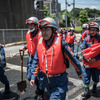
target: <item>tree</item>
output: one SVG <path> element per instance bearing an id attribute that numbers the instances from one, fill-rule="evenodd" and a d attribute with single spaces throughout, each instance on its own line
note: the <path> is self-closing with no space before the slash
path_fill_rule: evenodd
<path id="1" fill-rule="evenodd" d="M 85 8 L 84 11 L 85 9 L 88 13 L 88 17 L 90 18 L 99 17 L 100 15 L 100 10 L 95 9 Z M 75 18 L 79 19 L 79 12 L 84 9 L 80 8 L 75 8 Z M 73 14 L 73 8 L 70 13 L 71 13 L 72 16 Z"/>
<path id="2" fill-rule="evenodd" d="M 88 23 L 89 22 L 88 18 L 88 14 L 86 10 L 81 10 L 79 14 L 79 20 L 81 24 L 81 25 L 85 23 Z"/>
<path id="3" fill-rule="evenodd" d="M 45 8 L 43 9 L 47 11 L 44 11 L 44 19 L 46 17 L 50 17 L 50 11 L 49 11 L 47 6 L 46 5 L 42 6 Z"/>
<path id="4" fill-rule="evenodd" d="M 65 27 L 66 25 L 66 21 L 67 20 L 63 19 L 63 15 L 66 15 L 66 10 L 62 10 L 59 14 L 60 21 L 60 25 L 61 27 Z M 68 27 L 70 25 L 70 21 L 71 17 L 70 13 L 67 11 L 67 19 Z"/>
<path id="5" fill-rule="evenodd" d="M 79 12 L 83 9 L 81 8 L 77 8 L 73 9 L 72 9 L 70 13 L 71 13 L 71 16 L 73 16 L 73 11 L 75 10 L 75 18 L 78 19 L 79 19 Z"/>

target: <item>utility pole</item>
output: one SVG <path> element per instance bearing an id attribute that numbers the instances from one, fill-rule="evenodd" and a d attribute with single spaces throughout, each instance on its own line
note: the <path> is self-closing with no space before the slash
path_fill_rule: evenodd
<path id="1" fill-rule="evenodd" d="M 73 23 L 75 28 L 75 0 L 73 0 L 73 18 L 74 16 L 73 20 L 74 22 Z"/>
<path id="2" fill-rule="evenodd" d="M 50 3 L 50 17 L 52 12 L 51 9 L 52 11 L 51 4 L 51 0 L 50 0 L 49 5 Z"/>
<path id="3" fill-rule="evenodd" d="M 66 21 L 66 31 L 67 29 L 67 0 L 65 0 L 65 4 L 66 10 L 66 17 L 65 15 Z"/>
<path id="4" fill-rule="evenodd" d="M 59 21 L 58 8 L 58 0 L 55 0 L 55 6 L 56 14 L 56 18 L 57 28 L 58 33 L 59 31 Z"/>

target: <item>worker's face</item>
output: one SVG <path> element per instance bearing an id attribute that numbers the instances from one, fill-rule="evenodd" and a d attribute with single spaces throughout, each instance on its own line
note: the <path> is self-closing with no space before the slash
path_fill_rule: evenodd
<path id="1" fill-rule="evenodd" d="M 90 28 L 90 30 L 89 31 L 91 36 L 95 36 L 98 32 L 97 28 Z"/>
<path id="2" fill-rule="evenodd" d="M 72 34 L 75 32 L 72 30 L 69 32 Z"/>
<path id="3" fill-rule="evenodd" d="M 85 28 L 81 29 L 84 31 L 87 29 Z"/>
<path id="4" fill-rule="evenodd" d="M 45 39 L 43 40 L 49 40 L 52 34 L 52 28 L 48 27 L 44 28 L 41 29 L 42 33 L 42 37 Z"/>
<path id="5" fill-rule="evenodd" d="M 33 24 L 28 24 L 29 29 L 31 30 L 35 28 L 34 24 L 32 23 Z"/>

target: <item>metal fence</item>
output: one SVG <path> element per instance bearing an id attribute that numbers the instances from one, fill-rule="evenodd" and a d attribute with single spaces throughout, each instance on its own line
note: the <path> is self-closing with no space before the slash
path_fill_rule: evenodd
<path id="1" fill-rule="evenodd" d="M 26 39 L 26 33 L 28 29 L 0 29 L 0 43 L 5 44 L 3 45 L 10 43 L 16 42 L 25 41 Z"/>

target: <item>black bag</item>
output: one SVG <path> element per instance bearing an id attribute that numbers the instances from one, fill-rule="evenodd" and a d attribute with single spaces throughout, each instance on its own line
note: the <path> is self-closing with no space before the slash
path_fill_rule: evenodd
<path id="1" fill-rule="evenodd" d="M 65 44 L 65 40 L 62 39 L 61 44 L 62 51 L 64 58 L 64 62 L 66 66 L 66 68 L 69 68 L 70 66 L 68 59 L 64 56 L 64 51 L 65 47 L 64 42 Z"/>

